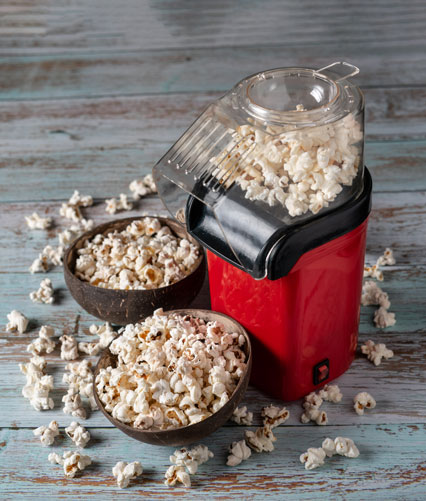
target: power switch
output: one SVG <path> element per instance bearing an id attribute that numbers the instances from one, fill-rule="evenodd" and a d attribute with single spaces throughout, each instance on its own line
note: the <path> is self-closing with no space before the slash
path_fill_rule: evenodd
<path id="1" fill-rule="evenodd" d="M 329 361 L 330 360 L 326 359 L 319 363 L 314 366 L 313 371 L 313 381 L 314 385 L 320 384 L 321 383 L 327 379 L 328 379 L 329 375 Z"/>

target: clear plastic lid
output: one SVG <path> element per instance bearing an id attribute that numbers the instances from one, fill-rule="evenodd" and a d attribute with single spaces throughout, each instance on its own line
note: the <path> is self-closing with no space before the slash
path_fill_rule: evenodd
<path id="1" fill-rule="evenodd" d="M 254 269 L 259 269 L 259 259 L 266 260 L 275 236 L 282 233 L 282 228 L 306 223 L 335 209 L 360 193 L 363 185 L 364 100 L 359 88 L 349 82 L 348 78 L 358 73 L 358 69 L 347 63 L 335 63 L 319 70 L 300 68 L 281 68 L 267 71 L 247 77 L 216 102 L 210 105 L 157 164 L 154 168 L 154 176 L 160 196 L 172 215 L 188 227 L 189 231 L 210 249 L 235 261 L 237 265 L 254 275 Z"/>

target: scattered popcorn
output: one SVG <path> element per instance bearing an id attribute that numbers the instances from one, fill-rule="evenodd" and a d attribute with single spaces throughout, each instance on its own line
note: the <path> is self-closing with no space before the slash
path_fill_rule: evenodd
<path id="1" fill-rule="evenodd" d="M 61 458 L 57 453 L 49 453 L 48 459 L 50 463 L 63 465 L 64 473 L 67 478 L 74 478 L 77 473 L 83 471 L 92 462 L 90 457 L 86 455 L 81 454 L 77 452 L 70 451 L 66 451 Z"/>
<path id="2" fill-rule="evenodd" d="M 191 487 L 191 482 L 189 474 L 185 471 L 184 467 L 180 466 L 171 465 L 168 469 L 165 474 L 165 484 L 169 486 L 174 486 L 178 482 L 182 483 L 186 487 Z"/>
<path id="3" fill-rule="evenodd" d="M 100 351 L 108 346 L 116 336 L 116 332 L 112 328 L 108 322 L 100 326 L 94 325 L 96 324 L 91 325 L 89 329 L 90 333 L 99 335 L 99 342 L 80 342 L 78 345 L 78 350 L 89 355 L 97 355 Z"/>
<path id="4" fill-rule="evenodd" d="M 322 446 L 322 448 L 324 451 L 327 457 L 331 457 L 336 454 L 336 445 L 333 439 L 329 438 L 327 438 L 323 441 Z"/>
<path id="5" fill-rule="evenodd" d="M 49 217 L 45 218 L 40 217 L 37 212 L 33 212 L 31 216 L 26 216 L 25 219 L 27 224 L 30 229 L 42 229 L 44 230 L 50 228 L 50 227 L 52 223 L 52 218 Z"/>
<path id="6" fill-rule="evenodd" d="M 341 437 L 336 437 L 336 439 L 326 438 L 322 444 L 322 448 L 327 456 L 328 457 L 332 457 L 333 455 L 337 454 L 351 458 L 355 458 L 359 456 L 359 451 L 352 439 Z"/>
<path id="7" fill-rule="evenodd" d="M 272 429 L 287 421 L 290 415 L 289 411 L 285 407 L 281 408 L 277 407 L 271 404 L 272 405 L 262 408 L 261 414 L 264 419 L 263 422 L 264 426 L 268 426 Z"/>
<path id="8" fill-rule="evenodd" d="M 339 389 L 338 385 L 330 385 L 326 384 L 318 393 L 321 398 L 326 401 L 337 403 L 341 401 L 343 396 Z"/>
<path id="9" fill-rule="evenodd" d="M 26 384 L 23 388 L 22 393 L 25 398 L 29 399 L 30 403 L 35 410 L 39 411 L 53 409 L 54 405 L 53 399 L 49 397 L 49 392 L 54 388 L 52 375 L 46 375 L 44 371 L 46 364 L 46 360 L 42 357 L 34 355 L 27 364 L 19 364 L 20 370 L 26 377 Z"/>
<path id="10" fill-rule="evenodd" d="M 13 332 L 17 331 L 21 334 L 25 332 L 28 326 L 29 321 L 25 315 L 20 312 L 16 310 L 13 310 L 6 316 L 9 321 L 6 326 L 6 331 Z"/>
<path id="11" fill-rule="evenodd" d="M 94 221 L 91 219 L 87 220 L 83 218 L 76 224 L 72 225 L 68 228 L 59 233 L 58 232 L 58 237 L 60 245 L 65 248 L 70 245 L 79 237 L 85 232 L 91 230 L 94 226 Z"/>
<path id="12" fill-rule="evenodd" d="M 245 440 L 242 440 L 238 442 L 233 442 L 229 449 L 229 453 L 226 464 L 229 466 L 235 466 L 239 465 L 242 461 L 247 460 L 251 455 L 251 450 L 246 444 Z"/>
<path id="13" fill-rule="evenodd" d="M 229 400 L 246 368 L 245 355 L 242 349 L 244 338 L 236 333 L 228 333 L 219 322 L 206 322 L 199 318 L 174 314 L 166 314 L 160 309 L 139 324 L 130 324 L 121 330 L 121 335 L 111 342 L 109 349 L 112 354 L 117 355 L 116 367 L 107 367 L 100 370 L 96 377 L 96 391 L 107 412 L 120 421 L 142 429 L 156 428 L 169 429 L 184 426 L 202 421 L 216 412 Z"/>
<path id="14" fill-rule="evenodd" d="M 138 200 L 143 197 L 150 194 L 158 192 L 152 175 L 153 174 L 147 174 L 143 179 L 137 180 L 132 181 L 129 186 L 129 190 L 132 192 L 134 200 Z"/>
<path id="15" fill-rule="evenodd" d="M 243 125 L 232 131 L 233 139 L 227 147 L 217 156 L 209 159 L 215 168 L 215 176 L 221 176 L 226 169 L 233 173 L 232 179 L 239 184 L 247 199 L 263 201 L 272 207 L 278 204 L 286 207 L 290 216 L 299 216 L 309 211 L 315 214 L 335 200 L 338 194 L 343 190 L 343 186 L 351 186 L 357 174 L 360 162 L 360 155 L 356 145 L 363 137 L 361 126 L 351 114 L 338 121 L 314 128 L 286 132 L 281 128 L 269 126 L 265 133 L 252 125 Z M 235 169 L 235 163 L 239 157 L 243 158 L 243 168 Z"/>
<path id="16" fill-rule="evenodd" d="M 245 431 L 245 438 L 247 443 L 251 448 L 257 452 L 271 452 L 274 448 L 273 442 L 275 442 L 276 438 L 273 433 L 269 426 L 265 426 L 260 428 L 257 428 L 255 432 L 248 430 Z"/>
<path id="17" fill-rule="evenodd" d="M 77 342 L 73 335 L 67 335 L 63 334 L 59 339 L 61 342 L 61 360 L 76 360 L 79 356 Z"/>
<path id="18" fill-rule="evenodd" d="M 377 266 L 385 266 L 389 265 L 391 266 L 396 264 L 396 261 L 393 255 L 393 251 L 389 248 L 386 248 L 386 249 L 383 255 L 378 258 L 377 262 Z"/>
<path id="19" fill-rule="evenodd" d="M 27 346 L 27 351 L 33 354 L 40 355 L 43 353 L 51 354 L 54 350 L 56 345 L 55 341 L 51 339 L 54 335 L 54 328 L 47 325 L 45 325 L 40 328 L 38 338 Z"/>
<path id="20" fill-rule="evenodd" d="M 361 304 L 364 306 L 375 305 L 379 305 L 385 308 L 389 308 L 391 304 L 388 297 L 388 294 L 379 287 L 376 282 L 370 280 L 364 282 L 362 291 Z"/>
<path id="21" fill-rule="evenodd" d="M 76 189 L 71 197 L 67 203 L 63 203 L 60 209 L 60 215 L 65 218 L 73 221 L 77 223 L 83 219 L 80 209 L 80 207 L 87 207 L 93 205 L 93 200 L 91 196 L 81 196 Z"/>
<path id="22" fill-rule="evenodd" d="M 78 422 L 74 421 L 66 428 L 65 427 L 65 432 L 71 439 L 77 447 L 82 448 L 86 446 L 90 439 L 90 433 L 82 426 Z"/>
<path id="23" fill-rule="evenodd" d="M 364 266 L 364 277 L 370 277 L 375 278 L 380 281 L 383 281 L 384 278 L 383 273 L 379 268 L 380 267 L 376 264 L 377 265 L 368 266 Z"/>
<path id="24" fill-rule="evenodd" d="M 32 274 L 37 273 L 44 273 L 48 271 L 49 269 L 49 263 L 46 256 L 39 254 L 39 257 L 34 260 L 29 269 L 29 270 Z"/>
<path id="25" fill-rule="evenodd" d="M 68 384 L 70 390 L 73 394 L 78 393 L 82 397 L 86 397 L 88 398 L 91 410 L 97 409 L 97 405 L 93 393 L 93 376 L 91 368 L 91 362 L 87 360 L 83 360 L 80 362 L 76 362 L 67 364 L 66 369 L 68 372 L 64 373 L 63 378 L 64 383 Z"/>
<path id="26" fill-rule="evenodd" d="M 354 408 L 356 412 L 359 416 L 364 414 L 364 408 L 371 409 L 376 407 L 376 402 L 375 400 L 369 393 L 365 392 L 359 392 L 354 398 Z"/>
<path id="27" fill-rule="evenodd" d="M 132 210 L 133 206 L 133 204 L 127 200 L 127 195 L 122 193 L 118 201 L 116 198 L 108 199 L 105 201 L 106 205 L 106 212 L 112 215 L 119 211 L 127 211 Z"/>
<path id="28" fill-rule="evenodd" d="M 209 450 L 207 446 L 199 445 L 189 450 L 185 448 L 176 450 L 173 455 L 170 456 L 170 462 L 175 465 L 181 467 L 186 467 L 189 474 L 194 474 L 198 471 L 198 467 L 202 464 L 208 461 L 209 459 L 214 457 L 214 454 Z"/>
<path id="29" fill-rule="evenodd" d="M 62 401 L 64 404 L 63 411 L 65 414 L 69 414 L 73 416 L 82 419 L 86 419 L 87 415 L 82 403 L 80 395 L 72 388 L 70 388 L 67 393 L 67 394 L 62 397 Z"/>
<path id="30" fill-rule="evenodd" d="M 313 392 L 305 397 L 303 404 L 304 412 L 301 416 L 301 422 L 305 424 L 310 421 L 314 421 L 318 425 L 327 425 L 328 421 L 327 415 L 325 411 L 320 411 L 320 406 L 322 405 L 323 401 L 322 397 L 314 392 Z"/>
<path id="31" fill-rule="evenodd" d="M 383 281 L 384 278 L 383 273 L 380 269 L 380 266 L 394 265 L 396 262 L 391 249 L 386 247 L 384 254 L 377 259 L 376 264 L 369 266 L 364 266 L 364 277 L 370 277 L 375 278 L 380 281 Z M 373 303 L 376 304 L 381 304 L 379 303 Z M 384 306 L 387 308 L 389 306 Z"/>
<path id="32" fill-rule="evenodd" d="M 41 442 L 43 446 L 49 446 L 54 443 L 55 437 L 59 435 L 59 430 L 58 423 L 54 420 L 49 423 L 49 426 L 41 426 L 33 430 L 33 434 L 37 437 L 39 437 Z"/>
<path id="33" fill-rule="evenodd" d="M 200 259 L 200 251 L 198 247 L 186 239 L 174 236 L 169 227 L 163 224 L 156 218 L 145 217 L 134 221 L 121 232 L 114 231 L 106 235 L 99 234 L 90 240 L 86 241 L 84 247 L 79 250 L 75 268 L 75 273 L 78 278 L 99 287 L 123 290 L 141 290 L 158 288 L 175 283 L 191 273 L 198 266 Z"/>
<path id="34" fill-rule="evenodd" d="M 391 312 L 388 311 L 385 307 L 381 306 L 375 311 L 374 316 L 374 318 L 373 318 L 375 326 L 379 328 L 384 328 L 392 326 L 396 324 L 396 322 L 395 313 Z"/>
<path id="35" fill-rule="evenodd" d="M 234 410 L 233 414 L 230 419 L 240 425 L 250 426 L 252 425 L 253 417 L 253 413 L 248 411 L 247 406 L 242 406 L 244 407 L 238 407 Z"/>
<path id="36" fill-rule="evenodd" d="M 138 476 L 142 475 L 143 471 L 142 466 L 140 462 L 136 461 L 129 463 L 120 461 L 116 463 L 112 470 L 113 476 L 117 478 L 117 484 L 119 488 L 125 488 L 129 485 L 130 481 Z"/>
<path id="37" fill-rule="evenodd" d="M 41 281 L 39 289 L 36 291 L 31 292 L 29 296 L 32 302 L 37 303 L 52 304 L 54 301 L 54 292 L 51 280 L 47 278 Z"/>
<path id="38" fill-rule="evenodd" d="M 321 448 L 308 448 L 307 452 L 303 453 L 300 457 L 300 461 L 305 464 L 305 469 L 309 470 L 314 469 L 318 467 L 323 465 L 326 455 L 325 451 Z"/>
<path id="39" fill-rule="evenodd" d="M 361 346 L 361 350 L 363 354 L 367 355 L 367 358 L 371 361 L 377 366 L 380 365 L 382 358 L 388 359 L 393 357 L 394 355 L 393 351 L 386 348 L 386 345 L 381 343 L 375 344 L 372 340 L 368 340 L 365 344 Z"/>
<path id="40" fill-rule="evenodd" d="M 29 269 L 30 273 L 48 272 L 50 265 L 58 266 L 62 265 L 62 261 L 64 253 L 64 248 L 61 246 L 55 248 L 48 245 L 43 250 L 39 255 L 39 257 L 34 261 Z"/>

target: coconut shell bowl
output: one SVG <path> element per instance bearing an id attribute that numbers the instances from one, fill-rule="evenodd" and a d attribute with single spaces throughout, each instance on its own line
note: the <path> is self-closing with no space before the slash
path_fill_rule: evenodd
<path id="1" fill-rule="evenodd" d="M 107 234 L 115 230 L 122 231 L 133 221 L 142 217 L 136 217 L 114 220 L 98 226 L 82 235 L 67 249 L 64 259 L 64 275 L 66 284 L 73 297 L 82 308 L 95 317 L 119 325 L 124 325 L 137 322 L 152 314 L 154 310 L 161 307 L 165 310 L 184 308 L 190 305 L 199 292 L 204 282 L 206 271 L 205 255 L 202 248 L 178 223 L 169 218 L 152 216 L 157 218 L 162 224 L 166 224 L 176 236 L 187 239 L 200 248 L 200 255 L 198 264 L 190 274 L 177 282 L 170 285 L 154 289 L 140 290 L 120 290 L 101 288 L 79 279 L 74 273 L 76 261 L 78 257 L 77 251 L 83 247 L 86 241 L 91 239 L 98 234 Z"/>
<path id="2" fill-rule="evenodd" d="M 216 321 L 221 322 L 227 332 L 236 332 L 243 335 L 245 339 L 244 350 L 246 357 L 246 368 L 228 402 L 215 413 L 200 422 L 178 428 L 163 430 L 156 429 L 142 430 L 123 423 L 114 418 L 105 409 L 97 394 L 95 381 L 98 373 L 101 369 L 111 366 L 116 367 L 117 357 L 106 348 L 100 357 L 94 371 L 94 396 L 99 408 L 109 421 L 116 427 L 129 436 L 139 441 L 155 445 L 172 446 L 181 446 L 196 442 L 211 434 L 223 425 L 229 419 L 244 396 L 249 382 L 252 364 L 252 351 L 249 336 L 243 327 L 233 319 L 223 314 L 208 310 L 194 309 L 182 309 L 168 312 L 202 318 L 205 322 Z"/>

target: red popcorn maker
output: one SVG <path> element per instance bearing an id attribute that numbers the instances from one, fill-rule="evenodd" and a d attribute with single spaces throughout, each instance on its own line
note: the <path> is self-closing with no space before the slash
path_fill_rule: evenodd
<path id="1" fill-rule="evenodd" d="M 212 309 L 229 315 L 241 323 L 251 334 L 253 349 L 252 383 L 274 396 L 286 400 L 298 399 L 344 373 L 354 359 L 357 343 L 367 224 L 371 203 L 372 180 L 363 163 L 364 129 L 364 101 L 362 92 L 348 80 L 358 73 L 358 68 L 340 61 L 318 70 L 303 68 L 278 68 L 247 77 L 221 98 L 209 106 L 158 163 L 154 168 L 154 176 L 160 196 L 168 209 L 207 250 L 209 277 Z"/>

